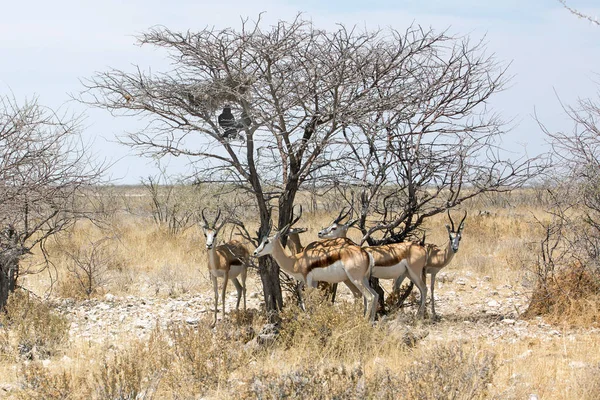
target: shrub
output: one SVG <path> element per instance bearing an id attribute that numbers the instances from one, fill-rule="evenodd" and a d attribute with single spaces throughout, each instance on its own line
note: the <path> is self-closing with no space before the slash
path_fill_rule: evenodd
<path id="1" fill-rule="evenodd" d="M 422 353 L 403 375 L 402 384 L 405 398 L 426 400 L 431 399 L 482 399 L 487 397 L 488 384 L 492 382 L 493 376 L 496 370 L 495 355 L 489 352 L 470 345 L 463 345 L 455 342 L 435 346 Z"/>
<path id="2" fill-rule="evenodd" d="M 4 314 L 0 313 L 0 322 L 4 327 L 0 332 L 0 352 L 8 354 L 14 349 L 18 349 L 19 354 L 28 358 L 46 358 L 56 354 L 59 350 L 60 346 L 66 342 L 68 338 L 69 323 L 66 318 L 52 311 L 49 306 L 23 292 L 16 292 L 10 297 Z"/>
<path id="3" fill-rule="evenodd" d="M 23 399 L 67 400 L 81 398 L 79 395 L 86 387 L 76 384 L 73 379 L 68 373 L 64 371 L 60 373 L 52 373 L 38 362 L 33 362 L 22 368 L 21 373 L 23 380 L 22 390 L 18 392 L 18 398 Z"/>

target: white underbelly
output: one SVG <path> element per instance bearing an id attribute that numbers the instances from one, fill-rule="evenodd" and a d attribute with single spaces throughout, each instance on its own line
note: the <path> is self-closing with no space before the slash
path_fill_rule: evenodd
<path id="1" fill-rule="evenodd" d="M 336 283 L 344 281 L 349 278 L 348 277 L 341 261 L 338 261 L 327 267 L 321 268 L 316 268 L 308 273 L 307 280 L 318 281 L 322 281 L 330 283 Z"/>
<path id="2" fill-rule="evenodd" d="M 372 276 L 376 278 L 383 279 L 394 279 L 406 273 L 407 271 L 407 264 L 406 260 L 402 260 L 400 263 L 390 266 L 382 267 L 374 266 L 373 269 Z"/>
<path id="3" fill-rule="evenodd" d="M 230 267 L 229 278 L 231 279 L 235 278 L 240 274 L 243 269 L 243 266 L 240 264 L 236 265 L 231 265 Z"/>
<path id="4" fill-rule="evenodd" d="M 243 268 L 244 267 L 240 264 L 236 265 L 231 265 L 230 268 L 228 278 L 231 279 L 236 278 L 241 272 Z M 223 278 L 225 275 L 225 270 L 211 269 L 211 274 L 216 277 L 219 278 Z"/>

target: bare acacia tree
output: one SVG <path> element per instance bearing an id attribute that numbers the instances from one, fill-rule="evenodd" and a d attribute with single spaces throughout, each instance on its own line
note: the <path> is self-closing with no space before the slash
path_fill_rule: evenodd
<path id="1" fill-rule="evenodd" d="M 582 264 L 593 266 L 596 270 L 600 265 L 600 107 L 597 99 L 580 99 L 575 106 L 563 106 L 563 110 L 574 123 L 572 132 L 552 132 L 540 123 L 542 129 L 551 142 L 554 168 L 550 180 L 549 191 L 552 197 L 550 213 L 560 214 L 563 220 L 571 219 L 567 225 L 572 231 L 572 243 L 580 258 L 583 258 Z M 569 216 L 565 209 L 574 209 L 574 216 Z"/>
<path id="2" fill-rule="evenodd" d="M 340 25 L 332 31 L 321 30 L 298 17 L 290 23 L 280 22 L 266 30 L 260 22 L 242 21 L 241 30 L 226 29 L 179 33 L 163 27 L 153 29 L 139 37 L 139 44 L 167 49 L 173 68 L 161 73 L 144 72 L 140 66 L 132 72 L 113 70 L 98 74 L 83 82 L 86 88 L 80 97 L 82 102 L 107 109 L 115 115 L 139 115 L 148 117 L 148 126 L 123 138 L 123 142 L 147 156 L 160 157 L 167 155 L 186 156 L 195 161 L 198 181 L 219 182 L 229 189 L 232 185 L 254 196 L 260 225 L 259 235 L 265 235 L 270 224 L 272 208 L 276 208 L 279 229 L 289 222 L 297 192 L 303 184 L 316 180 L 341 180 L 340 175 L 357 168 L 350 166 L 341 169 L 342 159 L 357 161 L 358 157 L 347 158 L 349 148 L 370 142 L 379 147 L 379 141 L 370 136 L 387 135 L 388 130 L 413 131 L 411 116 L 421 121 L 421 128 L 425 134 L 433 117 L 423 105 L 432 100 L 469 108 L 472 101 L 481 106 L 489 96 L 501 87 L 503 72 L 492 63 L 477 65 L 479 80 L 464 79 L 462 72 L 468 68 L 479 48 L 447 34 L 412 26 L 402 32 L 390 29 L 373 31 L 365 31 Z M 273 262 L 261 259 L 260 271 L 268 312 L 282 307 L 278 268 Z M 459 112 L 446 113 L 448 130 Z M 454 81 L 442 74 L 445 68 L 450 69 Z M 445 84 L 436 83 L 436 76 L 445 76 Z M 385 122 L 374 126 L 372 122 L 383 118 Z M 463 68 L 452 67 L 462 61 Z M 461 103 L 452 100 L 460 96 Z"/>
<path id="3" fill-rule="evenodd" d="M 79 137 L 79 128 L 76 119 L 60 117 L 50 110 L 39 105 L 35 100 L 19 106 L 11 97 L 0 97 L 0 224 L 3 228 L 0 238 L 0 309 L 5 306 L 10 291 L 16 289 L 18 274 L 35 271 L 19 271 L 19 261 L 36 247 L 45 254 L 44 244 L 48 238 L 71 225 L 77 218 L 86 215 L 81 190 L 98 183 L 104 167 L 91 160 Z"/>

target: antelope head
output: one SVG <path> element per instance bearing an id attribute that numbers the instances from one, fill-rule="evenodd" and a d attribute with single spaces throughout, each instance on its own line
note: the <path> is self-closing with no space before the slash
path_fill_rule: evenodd
<path id="1" fill-rule="evenodd" d="M 205 236 L 206 242 L 206 248 L 210 250 L 215 244 L 217 235 L 219 231 L 224 225 L 225 221 L 223 221 L 217 225 L 218 222 L 221 215 L 221 211 L 222 210 L 218 209 L 216 217 L 212 223 L 213 224 L 209 223 L 205 215 L 205 207 L 202 211 L 202 216 L 204 224 L 203 225 L 203 231 Z"/>
<path id="2" fill-rule="evenodd" d="M 353 208 L 349 208 L 347 212 L 344 214 L 346 207 L 344 207 L 338 216 L 331 225 L 325 228 L 318 232 L 318 237 L 322 239 L 338 238 L 342 237 L 346 237 L 348 231 L 351 226 L 358 222 L 358 219 L 350 220 L 345 224 L 341 222 L 344 219 L 349 215 Z"/>
<path id="3" fill-rule="evenodd" d="M 270 225 L 266 235 L 260 242 L 258 246 L 254 251 L 253 255 L 257 257 L 261 257 L 267 255 L 272 254 L 274 250 L 274 246 L 276 245 L 276 241 L 279 241 L 281 236 L 288 234 L 290 226 L 289 222 L 282 229 L 278 231 L 272 236 L 270 236 L 272 225 Z"/>
<path id="4" fill-rule="evenodd" d="M 448 210 L 448 215 L 451 225 L 446 225 L 448 232 L 451 248 L 454 253 L 458 252 L 462 231 L 464 227 L 464 222 L 467 215 L 467 210 L 463 217 L 458 226 L 458 229 L 455 229 L 455 226 L 450 214 L 450 210 Z"/>

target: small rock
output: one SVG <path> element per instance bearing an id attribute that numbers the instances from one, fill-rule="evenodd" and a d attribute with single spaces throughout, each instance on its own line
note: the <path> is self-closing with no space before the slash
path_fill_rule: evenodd
<path id="1" fill-rule="evenodd" d="M 484 275 L 483 280 L 487 282 L 491 281 L 491 277 L 489 276 L 485 276 Z"/>
<path id="2" fill-rule="evenodd" d="M 503 319 L 502 322 L 503 323 L 506 325 L 515 325 L 516 321 L 513 319 L 505 318 L 507 319 Z"/>
<path id="3" fill-rule="evenodd" d="M 115 296 L 113 294 L 109 293 L 107 293 L 104 297 L 105 300 L 111 302 L 113 302 L 115 300 Z"/>
<path id="4" fill-rule="evenodd" d="M 259 297 L 259 293 L 257 292 L 252 292 L 249 297 L 253 299 L 255 299 Z"/>
<path id="5" fill-rule="evenodd" d="M 139 319 L 135 321 L 133 326 L 136 328 L 143 329 L 149 329 L 152 327 L 152 323 L 150 321 L 141 319 Z"/>
<path id="6" fill-rule="evenodd" d="M 487 306 L 489 307 L 496 308 L 500 306 L 500 303 L 498 301 L 494 300 L 491 300 L 487 302 Z"/>
<path id="7" fill-rule="evenodd" d="M 44 359 L 43 361 L 42 359 L 42 365 L 44 368 L 48 368 L 50 366 L 51 362 L 52 361 L 48 359 Z"/>
<path id="8" fill-rule="evenodd" d="M 473 289 L 477 288 L 477 285 L 476 284 L 471 284 L 473 285 L 470 285 L 472 289 L 473 287 Z"/>
<path id="9" fill-rule="evenodd" d="M 10 384 L 4 383 L 5 384 L 0 384 L 0 392 L 11 392 L 15 390 L 16 390 L 16 386 Z"/>
<path id="10" fill-rule="evenodd" d="M 530 394 L 528 398 L 528 400 L 537 400 L 539 399 L 537 394 Z"/>
<path id="11" fill-rule="evenodd" d="M 192 318 L 187 318 L 185 321 L 187 324 L 195 326 L 198 325 L 200 319 L 191 317 Z"/>
<path id="12" fill-rule="evenodd" d="M 456 280 L 456 284 L 459 285 L 464 286 L 466 283 L 465 279 L 461 278 L 460 278 Z"/>
<path id="13" fill-rule="evenodd" d="M 551 330 L 549 333 L 552 335 L 557 336 L 561 336 L 561 333 L 557 330 Z"/>
<path id="14" fill-rule="evenodd" d="M 516 357 L 518 359 L 523 359 L 528 357 L 532 355 L 533 353 L 534 352 L 530 349 L 521 354 Z"/>
<path id="15" fill-rule="evenodd" d="M 587 365 L 585 362 L 577 361 L 572 361 L 569 363 L 569 367 L 573 369 L 581 369 L 587 367 Z"/>

